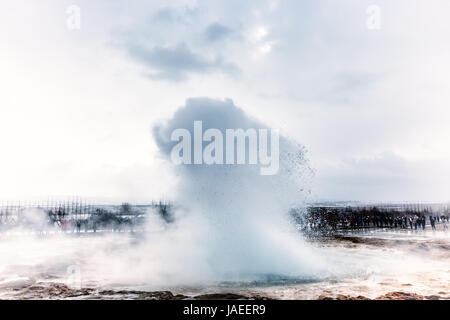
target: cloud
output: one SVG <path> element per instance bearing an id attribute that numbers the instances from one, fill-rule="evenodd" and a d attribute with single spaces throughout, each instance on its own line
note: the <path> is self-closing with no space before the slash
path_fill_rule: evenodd
<path id="1" fill-rule="evenodd" d="M 450 37 L 448 18 L 450 1 L 436 0 L 431 3 L 417 0 L 376 1 L 382 10 L 382 28 L 375 32 L 366 28 L 368 2 L 351 0 L 295 1 L 279 1 L 276 10 L 270 10 L 268 1 L 199 1 L 188 6 L 184 0 L 154 1 L 137 0 L 131 5 L 124 2 L 100 0 L 79 3 L 83 12 L 90 16 L 83 23 L 83 37 L 61 27 L 61 9 L 49 3 L 31 7 L 26 1 L 7 1 L 7 9 L 0 13 L 0 19 L 5 26 L 0 33 L 9 42 L 2 52 L 5 57 L 0 63 L 3 84 L 7 88 L 0 98 L 2 107 L 0 132 L 9 157 L 3 158 L 1 190 L 6 195 L 57 193 L 113 194 L 108 172 L 92 183 L 89 176 L 106 162 L 127 172 L 130 159 L 146 159 L 147 130 L 154 118 L 169 116 L 173 107 L 190 96 L 231 97 L 245 106 L 245 111 L 274 126 L 279 126 L 308 147 L 311 159 L 323 183 L 318 191 L 321 197 L 331 199 L 349 199 L 423 198 L 427 192 L 438 200 L 447 199 L 450 188 L 450 128 L 447 123 L 450 116 L 450 67 L 447 56 L 450 44 L 441 40 Z M 390 172 L 386 166 L 398 162 L 386 156 L 368 163 L 373 154 L 394 153 L 406 161 Z M 64 167 L 69 158 L 71 171 L 45 169 L 51 166 Z M 164 81 L 180 81 L 190 79 L 187 85 L 168 86 Z M 27 161 L 29 153 L 48 150 L 32 161 Z M 115 157 L 117 149 L 131 150 L 129 156 Z M 44 177 L 49 173 L 60 179 L 56 185 Z M 22 114 L 31 114 L 34 121 L 22 121 Z M 420 166 L 406 170 L 414 161 L 424 161 Z M 238 69 L 238 77 L 222 77 Z M 112 138 L 103 144 L 105 134 L 111 134 Z M 68 179 L 62 173 L 76 170 Z M 56 144 L 60 150 L 55 156 L 52 152 Z M 259 50 L 271 53 L 252 56 Z M 135 63 L 147 78 L 136 72 Z M 24 19 L 31 22 L 24 25 L 17 24 Z M 369 184 L 378 186 L 376 190 L 367 188 Z M 434 181 L 423 179 L 424 175 L 432 177 Z M 153 81 L 149 90 L 149 77 L 158 81 Z M 46 41 L 41 41 L 39 34 L 44 34 Z"/>
<path id="2" fill-rule="evenodd" d="M 163 8 L 155 13 L 153 16 L 153 18 L 157 21 L 172 21 L 176 19 L 176 16 L 173 10 L 169 8 Z"/>
<path id="3" fill-rule="evenodd" d="M 155 46 L 149 49 L 141 45 L 134 44 L 129 46 L 128 50 L 130 54 L 134 59 L 148 67 L 151 71 L 147 75 L 151 78 L 157 80 L 161 80 L 178 81 L 185 80 L 189 74 L 204 74 L 218 72 L 228 74 L 235 74 L 239 69 L 233 64 L 225 62 L 221 56 L 217 56 L 209 58 L 193 51 L 183 42 L 175 46 Z"/>
<path id="4" fill-rule="evenodd" d="M 338 73 L 335 78 L 336 82 L 335 91 L 345 91 L 347 92 L 351 90 L 361 89 L 360 88 L 373 86 L 376 81 L 382 78 L 382 75 L 374 72 L 354 71 L 343 71 Z"/>
<path id="5" fill-rule="evenodd" d="M 232 33 L 231 29 L 225 26 L 218 23 L 212 23 L 206 28 L 204 33 L 205 35 L 206 40 L 210 42 L 214 42 L 219 41 L 223 39 L 227 36 Z"/>
<path id="6" fill-rule="evenodd" d="M 170 24 L 173 29 L 177 24 L 187 26 L 185 25 L 190 25 L 190 21 L 191 21 L 197 17 L 197 10 L 193 7 L 186 6 L 186 7 L 177 8 L 175 7 L 165 7 L 156 11 L 155 13 L 151 14 L 152 17 L 153 18 L 146 22 L 152 27 L 159 23 L 164 23 L 168 25 Z"/>
<path id="7" fill-rule="evenodd" d="M 311 98 L 331 106 L 341 106 L 362 108 L 356 103 L 360 97 L 365 97 L 368 91 L 372 90 L 376 87 L 377 83 L 382 83 L 383 80 L 388 78 L 389 74 L 386 72 L 382 73 L 372 72 L 367 72 L 359 70 L 344 70 L 329 75 L 329 87 L 324 87 L 323 92 L 319 92 Z"/>
<path id="8" fill-rule="evenodd" d="M 115 42 L 119 43 L 119 47 L 127 52 L 136 61 L 144 65 L 149 69 L 145 75 L 154 80 L 183 81 L 196 74 L 221 74 L 234 75 L 241 69 L 235 64 L 237 60 L 233 54 L 233 46 L 237 41 L 222 41 L 234 35 L 234 40 L 241 39 L 239 32 L 241 18 L 231 19 L 224 17 L 224 21 L 220 23 L 211 17 L 210 12 L 212 8 L 183 6 L 167 6 L 156 10 L 143 7 L 143 11 L 150 12 L 144 16 L 151 18 L 142 19 L 131 25 L 125 26 L 117 32 Z M 212 46 L 213 43 L 221 46 Z"/>
<path id="9" fill-rule="evenodd" d="M 357 199 L 363 201 L 431 201 L 442 200 L 446 198 L 448 168 L 443 170 L 441 164 L 435 160 L 432 165 L 430 161 L 420 160 L 413 160 L 391 152 L 383 152 L 372 156 L 354 157 L 348 157 L 338 162 L 323 166 L 318 173 L 316 182 L 320 194 L 326 194 L 328 199 L 352 200 Z M 430 188 L 431 184 L 435 188 Z"/>

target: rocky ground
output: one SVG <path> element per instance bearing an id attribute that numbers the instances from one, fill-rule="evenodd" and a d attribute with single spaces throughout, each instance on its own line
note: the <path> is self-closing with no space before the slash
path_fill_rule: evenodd
<path id="1" fill-rule="evenodd" d="M 184 300 L 188 299 L 193 300 L 267 300 L 272 298 L 259 295 L 245 295 L 233 293 L 225 293 L 205 294 L 193 296 L 178 294 L 174 294 L 169 291 L 154 291 L 150 292 L 146 291 L 126 290 L 100 290 L 92 288 L 73 289 L 64 284 L 58 283 L 37 283 L 20 289 L 10 288 L 8 298 L 13 299 L 38 300 L 43 299 L 78 299 L 101 300 L 131 299 L 134 300 Z M 353 296 L 338 294 L 334 296 L 321 295 L 316 298 L 319 300 L 450 300 L 450 293 L 446 292 L 439 292 L 439 295 L 435 295 L 425 296 L 413 293 L 405 292 L 389 292 L 384 295 L 371 299 L 364 296 Z"/>
<path id="2" fill-rule="evenodd" d="M 249 296 L 232 293 L 205 294 L 194 296 L 190 296 L 179 294 L 174 294 L 169 291 L 149 291 L 127 290 L 101 290 L 93 288 L 85 288 L 77 289 L 71 288 L 65 284 L 59 283 L 36 283 L 31 285 L 20 288 L 7 288 L 8 293 L 6 298 L 11 299 L 37 300 L 44 299 L 79 299 L 102 300 L 128 299 L 137 300 L 183 300 L 187 299 L 200 300 L 267 300 L 268 298 L 256 295 Z"/>
<path id="3" fill-rule="evenodd" d="M 317 300 L 450 300 L 448 296 L 449 293 L 445 292 L 440 292 L 443 296 L 438 295 L 424 296 L 413 293 L 401 292 L 390 292 L 386 294 L 378 297 L 374 299 L 370 299 L 366 297 L 362 296 L 353 297 L 345 295 L 340 294 L 335 297 L 329 297 L 324 295 L 320 295 Z"/>

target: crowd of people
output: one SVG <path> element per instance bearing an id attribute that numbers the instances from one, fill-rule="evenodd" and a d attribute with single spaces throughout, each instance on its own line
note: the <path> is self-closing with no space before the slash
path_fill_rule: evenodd
<path id="1" fill-rule="evenodd" d="M 10 208 L 3 208 L 0 212 L 0 232 L 10 230 L 17 227 L 43 232 L 52 229 L 68 233 L 95 232 L 100 231 L 104 232 L 106 231 L 110 232 L 133 231 L 139 226 L 143 224 L 144 212 L 138 210 L 130 205 L 126 203 L 120 206 L 112 207 L 96 207 L 76 205 L 62 205 L 57 207 L 47 208 L 28 208 L 18 207 L 13 210 Z M 160 211 L 165 210 L 164 212 L 168 211 L 166 204 L 157 206 Z"/>
<path id="2" fill-rule="evenodd" d="M 299 227 L 305 230 L 320 231 L 334 231 L 350 229 L 369 228 L 388 228 L 399 229 L 422 230 L 428 229 L 437 230 L 437 225 L 441 225 L 444 231 L 448 229 L 450 215 L 443 213 L 433 213 L 428 211 L 416 212 L 402 212 L 391 210 L 386 210 L 382 211 L 377 208 L 364 209 L 354 208 L 339 208 L 313 207 L 308 209 L 307 214 L 298 215 L 294 215 Z"/>

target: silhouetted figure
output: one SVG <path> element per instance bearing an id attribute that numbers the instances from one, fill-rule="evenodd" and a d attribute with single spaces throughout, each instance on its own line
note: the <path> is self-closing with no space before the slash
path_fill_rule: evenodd
<path id="1" fill-rule="evenodd" d="M 435 222 L 436 222 L 434 217 L 430 216 L 429 218 L 430 220 L 430 225 L 431 223 L 432 230 L 436 230 Z"/>

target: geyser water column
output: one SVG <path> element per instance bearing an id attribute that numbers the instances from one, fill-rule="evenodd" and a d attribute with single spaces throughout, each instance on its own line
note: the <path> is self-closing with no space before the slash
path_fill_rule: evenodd
<path id="1" fill-rule="evenodd" d="M 203 261 L 198 262 L 207 264 L 217 280 L 245 280 L 266 275 L 279 275 L 307 277 L 315 274 L 317 261 L 289 220 L 289 208 L 302 206 L 312 173 L 304 156 L 305 148 L 284 137 L 280 137 L 279 144 L 280 155 L 279 172 L 274 175 L 260 175 L 260 165 L 181 164 L 173 166 L 179 181 L 176 193 L 176 201 L 186 214 L 178 222 L 181 228 L 196 228 L 198 220 L 198 234 L 192 229 L 190 234 L 195 234 L 197 241 L 191 242 L 201 247 Z M 204 98 L 187 99 L 185 106 L 179 108 L 170 120 L 154 127 L 153 134 L 162 155 L 171 161 L 171 151 L 178 141 L 171 141 L 172 132 L 177 129 L 187 129 L 194 138 L 194 121 L 202 121 L 204 131 L 211 128 L 219 129 L 225 137 L 226 129 L 272 129 L 247 115 L 230 100 L 221 101 Z M 184 239 L 184 247 L 191 239 Z M 210 143 L 205 141 L 203 148 Z"/>

